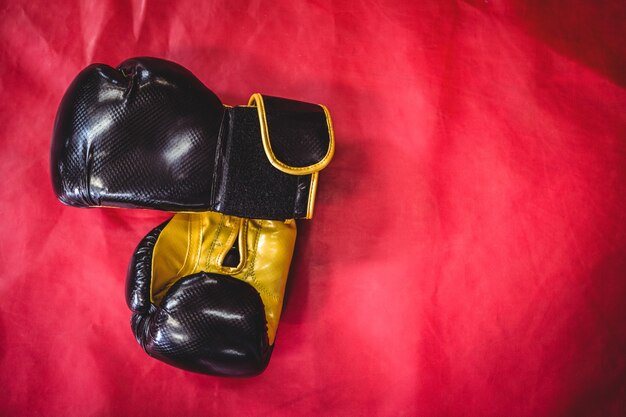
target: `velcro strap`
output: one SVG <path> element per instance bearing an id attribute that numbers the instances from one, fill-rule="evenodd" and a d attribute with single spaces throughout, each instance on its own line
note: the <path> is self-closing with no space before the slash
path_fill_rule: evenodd
<path id="1" fill-rule="evenodd" d="M 252 95 L 248 105 L 257 108 L 263 147 L 267 158 L 274 167 L 283 172 L 292 175 L 308 175 L 319 171 L 328 165 L 334 153 L 334 138 L 331 119 L 328 111 L 325 106 L 293 100 L 262 95 L 258 93 Z"/>

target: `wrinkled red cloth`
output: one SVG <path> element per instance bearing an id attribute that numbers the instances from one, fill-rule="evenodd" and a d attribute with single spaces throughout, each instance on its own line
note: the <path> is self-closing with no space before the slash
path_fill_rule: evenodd
<path id="1" fill-rule="evenodd" d="M 0 300 L 0 415 L 33 416 L 355 416 L 625 416 L 626 410 L 626 5 L 623 1 L 378 1 L 246 2 L 69 1 L 63 2 L 17 0 L 0 5 L 0 179 Z M 283 317 L 270 367 L 261 376 L 244 379 L 219 378 L 184 372 L 149 358 L 132 337 L 124 294 L 125 269 L 136 243 L 169 214 L 161 212 L 63 207 L 53 196 L 48 165 L 50 138 L 57 106 L 70 81 L 88 63 L 117 64 L 130 56 L 155 55 L 185 65 L 228 104 L 245 103 L 253 91 L 326 104 L 333 115 L 337 145 L 335 160 L 321 174 L 314 220 L 301 222 Z"/>

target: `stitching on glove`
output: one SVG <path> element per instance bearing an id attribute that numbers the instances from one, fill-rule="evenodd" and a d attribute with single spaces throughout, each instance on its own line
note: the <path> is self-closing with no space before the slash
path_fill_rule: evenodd
<path id="1" fill-rule="evenodd" d="M 207 272 L 210 270 L 211 264 L 211 257 L 215 247 L 219 239 L 222 228 L 223 228 L 226 217 L 225 215 L 221 215 L 220 218 L 220 222 L 218 226 L 208 253 L 205 267 Z"/>

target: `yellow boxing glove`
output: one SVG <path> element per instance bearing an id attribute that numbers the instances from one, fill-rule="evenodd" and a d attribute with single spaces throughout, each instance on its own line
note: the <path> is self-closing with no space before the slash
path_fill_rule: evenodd
<path id="1" fill-rule="evenodd" d="M 156 228 L 141 241 L 132 258 L 127 281 L 127 302 L 134 314 L 131 323 L 136 338 L 148 354 L 177 367 L 203 373 L 233 376 L 253 375 L 262 371 L 267 365 L 273 347 L 282 307 L 285 287 L 296 238 L 295 220 L 284 221 L 248 219 L 211 212 L 177 214 L 165 224 Z"/>

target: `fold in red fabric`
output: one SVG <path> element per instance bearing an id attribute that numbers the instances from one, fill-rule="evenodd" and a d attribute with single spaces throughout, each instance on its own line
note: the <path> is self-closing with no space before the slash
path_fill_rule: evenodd
<path id="1" fill-rule="evenodd" d="M 322 416 L 624 416 L 626 412 L 626 3 L 618 1 L 464 1 L 160 2 L 154 1 L 42 2 L 17 0 L 0 5 L 0 267 L 0 414 L 14 416 Z M 247 379 L 218 378 L 184 372 L 148 357 L 132 337 L 124 294 L 126 267 L 133 249 L 142 236 L 169 215 L 158 211 L 65 208 L 53 196 L 48 166 L 50 139 L 56 109 L 67 86 L 80 69 L 93 62 L 115 65 L 129 57 L 146 55 L 173 60 L 187 67 L 228 104 L 245 103 L 252 92 L 327 104 L 333 118 L 337 147 L 334 161 L 321 173 L 314 219 L 302 221 L 274 354 L 266 373 Z"/>

